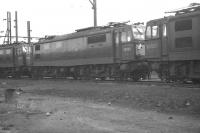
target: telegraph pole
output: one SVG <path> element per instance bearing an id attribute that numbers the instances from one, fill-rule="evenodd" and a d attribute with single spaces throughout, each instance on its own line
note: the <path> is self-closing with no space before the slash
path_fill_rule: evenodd
<path id="1" fill-rule="evenodd" d="M 30 44 L 31 40 L 30 31 L 31 33 L 30 26 L 30 21 L 27 21 L 27 34 L 28 40 L 28 44 Z"/>
<path id="2" fill-rule="evenodd" d="M 94 27 L 98 26 L 97 25 L 97 5 L 96 0 L 90 1 L 92 0 L 89 0 L 92 6 L 92 8 L 94 11 Z"/>
<path id="3" fill-rule="evenodd" d="M 7 43 L 8 45 L 10 40 L 9 39 L 9 34 L 10 30 L 9 25 L 9 12 L 7 12 L 7 29 L 6 33 L 7 39 Z"/>
<path id="4" fill-rule="evenodd" d="M 17 11 L 15 11 L 15 21 L 14 19 L 15 23 L 15 27 L 16 39 L 16 43 L 18 43 L 18 24 Z"/>
<path id="5" fill-rule="evenodd" d="M 11 44 L 12 42 L 12 40 L 11 35 L 12 37 L 11 32 L 11 13 L 9 12 L 7 12 L 7 44 Z"/>
<path id="6" fill-rule="evenodd" d="M 10 26 L 9 24 L 10 32 L 9 36 L 10 40 L 10 44 L 12 44 L 12 39 L 11 35 L 12 37 L 12 32 L 11 19 L 11 12 L 9 12 L 9 20 L 10 24 L 9 22 Z"/>

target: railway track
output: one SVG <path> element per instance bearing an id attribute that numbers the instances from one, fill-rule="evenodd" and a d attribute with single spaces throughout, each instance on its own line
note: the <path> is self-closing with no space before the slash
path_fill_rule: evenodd
<path id="1" fill-rule="evenodd" d="M 95 79 L 75 79 L 71 77 L 59 77 L 55 78 L 51 77 L 42 77 L 44 78 L 36 79 L 34 80 L 66 80 L 71 81 L 88 82 L 93 82 L 101 84 L 122 84 L 139 85 L 147 85 L 151 86 L 155 85 L 160 86 L 167 86 L 178 87 L 195 88 L 200 88 L 200 83 L 194 83 L 191 81 L 187 81 L 183 82 L 183 81 L 174 82 L 170 81 L 172 82 L 166 82 L 161 80 L 157 78 L 156 79 L 144 80 L 137 81 L 129 80 L 120 80 L 108 79 L 102 80 L 97 78 Z M 18 79 L 33 79 L 27 76 L 23 76 Z M 15 79 L 12 77 L 7 77 L 10 79 Z"/>
<path id="2" fill-rule="evenodd" d="M 93 82 L 100 83 L 106 83 L 104 84 L 108 83 L 112 83 L 123 84 L 138 85 L 144 85 L 155 86 L 153 85 L 160 86 L 166 86 L 179 87 L 194 88 L 199 88 L 200 90 L 200 84 L 195 84 L 191 82 L 190 83 L 176 82 L 168 82 L 160 81 L 154 80 L 156 81 L 151 80 L 147 81 L 148 80 L 144 81 L 133 81 L 135 82 L 131 81 L 116 81 L 106 80 L 102 81 L 98 80 L 99 81 L 95 81 Z"/>
<path id="3" fill-rule="evenodd" d="M 192 82 L 193 81 L 180 82 L 182 81 L 176 82 L 168 82 L 162 81 L 159 79 L 142 80 L 138 81 L 126 80 L 114 80 L 109 79 L 105 80 L 97 79 L 74 79 L 71 77 L 59 77 L 55 78 L 51 77 L 44 77 L 41 79 L 38 80 L 66 80 L 71 81 L 88 82 L 93 82 L 101 84 L 122 84 L 139 85 L 147 85 L 151 86 L 155 85 L 160 86 L 167 86 L 178 87 L 195 88 L 200 88 L 200 83 L 197 84 Z M 31 79 L 31 78 L 24 76 L 25 77 L 20 77 L 23 79 Z"/>

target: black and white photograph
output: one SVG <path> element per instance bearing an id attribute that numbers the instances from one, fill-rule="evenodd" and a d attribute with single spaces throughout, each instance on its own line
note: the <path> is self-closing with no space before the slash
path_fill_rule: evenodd
<path id="1" fill-rule="evenodd" d="M 194 0 L 98 0 L 3 0 L 0 5 L 0 133 L 200 133 L 200 0 Z"/>

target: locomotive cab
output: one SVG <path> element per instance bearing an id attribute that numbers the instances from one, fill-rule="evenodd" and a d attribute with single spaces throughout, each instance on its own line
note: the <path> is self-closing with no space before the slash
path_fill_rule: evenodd
<path id="1" fill-rule="evenodd" d="M 15 58 L 16 56 L 15 61 L 15 65 L 18 66 L 26 66 L 31 64 L 30 56 L 31 54 L 31 47 L 27 44 L 20 44 L 16 46 L 15 47 Z"/>
<path id="2" fill-rule="evenodd" d="M 122 27 L 118 27 L 114 32 L 114 44 L 116 53 L 115 58 L 116 56 L 116 62 L 119 63 L 120 69 L 119 68 L 120 76 L 121 80 L 131 79 L 136 80 L 145 79 L 147 76 L 149 71 L 147 62 L 144 61 L 145 50 L 144 39 L 144 33 L 145 29 L 143 24 L 142 23 L 138 23 L 136 24 L 130 25 L 126 25 Z"/>
<path id="3" fill-rule="evenodd" d="M 143 41 L 144 41 L 144 26 L 140 24 L 135 24 L 133 25 L 128 25 L 124 27 L 116 29 L 114 33 L 114 43 L 116 50 L 116 51 L 115 55 L 116 59 L 120 59 L 120 61 L 128 61 L 132 60 L 133 61 L 145 55 L 145 49 Z"/>
<path id="4" fill-rule="evenodd" d="M 167 54 L 167 23 L 165 18 L 163 18 L 161 19 L 153 20 L 148 22 L 146 26 L 145 38 L 146 50 L 146 56 L 144 56 L 148 59 L 158 59 L 162 57 L 164 58 Z"/>
<path id="5" fill-rule="evenodd" d="M 135 45 L 136 53 L 136 57 L 141 58 L 139 57 L 144 57 L 145 55 L 145 49 L 144 40 L 145 26 L 140 24 L 139 22 L 138 24 L 132 25 L 132 30 L 133 34 L 134 42 L 136 46 Z"/>
<path id="6" fill-rule="evenodd" d="M 30 45 L 25 43 L 20 43 L 22 44 L 18 44 L 14 46 L 14 67 L 16 68 L 15 73 L 15 77 L 25 76 L 29 76 L 30 74 L 30 66 L 32 61 L 31 58 L 32 53 L 31 51 L 31 47 Z"/>

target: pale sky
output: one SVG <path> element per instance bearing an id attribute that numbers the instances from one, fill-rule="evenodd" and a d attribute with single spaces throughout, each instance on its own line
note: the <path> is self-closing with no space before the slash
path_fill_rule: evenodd
<path id="1" fill-rule="evenodd" d="M 65 34 L 73 32 L 77 29 L 93 26 L 93 11 L 90 4 L 89 0 L 5 0 L 1 1 L 0 8 L 0 31 L 6 30 L 6 21 L 2 21 L 6 16 L 6 12 L 9 11 L 12 13 L 12 20 L 14 20 L 15 11 L 18 11 L 19 35 L 23 36 L 27 36 L 26 21 L 31 21 L 31 36 L 42 37 L 46 35 L 56 35 Z M 200 3 L 200 0 L 97 0 L 97 21 L 98 25 L 105 25 L 109 22 L 113 22 L 125 21 L 130 20 L 132 23 L 137 22 L 145 22 L 154 19 L 164 17 L 164 12 L 170 10 L 188 6 L 191 3 Z M 13 31 L 12 35 L 16 35 L 14 34 L 15 29 L 13 27 L 12 32 Z M 12 28 L 14 25 L 14 21 L 12 21 Z M 0 35 L 4 35 L 6 33 L 0 33 Z"/>

